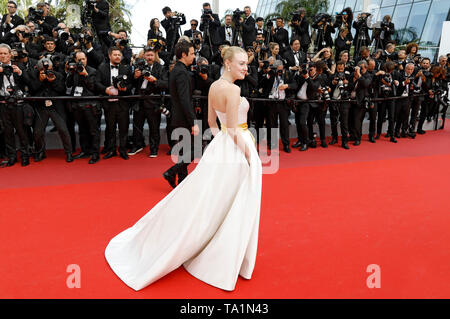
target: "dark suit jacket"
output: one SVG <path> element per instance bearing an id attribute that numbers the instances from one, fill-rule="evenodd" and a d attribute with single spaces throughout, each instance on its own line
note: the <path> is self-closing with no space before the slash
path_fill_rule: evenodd
<path id="1" fill-rule="evenodd" d="M 184 35 L 192 39 L 193 38 L 192 29 L 188 29 L 190 30 L 185 30 L 183 34 Z M 195 33 L 199 33 L 202 34 L 202 32 L 198 30 L 195 30 Z M 202 37 L 203 39 L 203 36 Z"/>
<path id="2" fill-rule="evenodd" d="M 225 26 L 223 25 L 224 26 L 220 26 L 219 30 L 220 44 L 222 44 L 225 40 L 226 42 Z M 232 28 L 232 35 L 233 39 L 235 38 L 236 30 L 233 26 Z"/>
<path id="3" fill-rule="evenodd" d="M 134 85 L 136 89 L 137 94 L 141 95 L 160 94 L 164 91 L 168 89 L 168 74 L 167 69 L 157 62 L 154 62 L 152 67 L 151 74 L 158 80 L 153 83 L 148 83 L 146 89 L 141 89 L 142 85 L 145 80 L 143 76 L 139 77 L 138 79 L 134 79 L 134 74 L 133 77 Z M 148 99 L 146 100 L 142 100 L 142 104 L 149 106 L 154 106 L 158 104 L 158 100 L 152 99 Z"/>
<path id="4" fill-rule="evenodd" d="M 279 44 L 280 48 L 280 54 L 281 54 L 288 49 L 289 49 L 289 34 L 287 30 L 283 28 L 278 28 L 273 36 L 273 41 Z"/>
<path id="5" fill-rule="evenodd" d="M 365 97 L 369 97 L 370 95 L 370 89 L 372 85 L 372 76 L 369 72 L 365 72 L 367 73 L 362 74 L 360 78 L 356 81 L 355 85 L 356 97 L 357 104 L 360 108 L 362 105 L 362 103 Z"/>
<path id="6" fill-rule="evenodd" d="M 297 37 L 300 41 L 301 46 L 302 50 L 306 51 L 306 50 L 309 46 L 311 42 L 309 30 L 309 24 L 306 18 L 305 19 L 304 17 L 298 26 L 294 26 L 293 29 L 293 36 Z"/>
<path id="7" fill-rule="evenodd" d="M 48 35 L 52 37 L 52 30 L 57 26 L 59 22 L 58 22 L 57 18 L 56 18 L 52 16 L 46 16 L 44 19 L 43 23 L 40 26 L 42 27 L 43 33 Z"/>
<path id="8" fill-rule="evenodd" d="M 209 24 L 209 30 L 211 39 L 211 43 L 213 46 L 217 46 L 221 44 L 221 40 L 219 34 L 219 29 L 221 25 L 220 20 L 218 15 L 213 13 L 212 15 L 214 19 L 214 21 L 210 21 Z M 204 24 L 200 23 L 199 29 L 203 32 L 203 38 L 205 42 L 209 45 L 209 40 L 207 39 L 206 28 Z"/>
<path id="9" fill-rule="evenodd" d="M 250 15 L 242 24 L 242 37 L 244 45 L 244 47 L 251 46 L 252 46 L 253 41 L 255 41 L 256 37 L 256 30 L 255 26 L 256 22 L 254 18 Z"/>
<path id="10" fill-rule="evenodd" d="M 24 25 L 24 19 L 22 18 L 17 14 L 16 14 L 11 18 L 11 22 L 10 23 L 14 26 L 12 27 L 9 25 L 5 25 L 7 14 L 4 14 L 1 21 L 0 30 L 4 33 L 9 32 L 12 28 L 16 27 L 19 25 Z"/>
<path id="11" fill-rule="evenodd" d="M 96 75 L 95 87 L 98 94 L 105 96 L 106 92 L 105 93 L 106 88 L 112 85 L 111 78 L 111 72 L 109 60 L 108 62 L 104 62 L 98 67 Z M 125 91 L 119 91 L 119 95 L 123 95 L 122 96 L 131 94 L 132 84 L 132 77 L 131 68 L 127 65 L 119 64 L 119 75 L 127 75 L 130 80 L 126 86 L 127 90 Z"/>
<path id="12" fill-rule="evenodd" d="M 193 85 L 191 76 L 186 65 L 178 61 L 169 75 L 169 87 L 172 105 L 172 114 L 171 123 L 172 127 L 183 127 L 190 130 L 194 125 L 194 121 L 196 118 L 193 107 L 192 98 Z"/>
<path id="13" fill-rule="evenodd" d="M 102 31 L 110 31 L 111 29 L 109 19 L 109 5 L 107 1 L 103 0 L 96 4 L 97 9 L 99 9 L 98 13 L 94 11 L 93 10 L 92 18 L 92 22 L 94 27 L 97 32 Z"/>
<path id="14" fill-rule="evenodd" d="M 292 49 L 288 49 L 290 50 L 286 50 L 282 55 L 282 56 L 286 63 L 285 67 L 290 67 L 295 66 L 295 60 L 294 53 Z M 304 52 L 303 51 L 299 51 L 298 53 L 299 59 L 300 64 L 305 63 L 306 63 L 306 56 Z"/>

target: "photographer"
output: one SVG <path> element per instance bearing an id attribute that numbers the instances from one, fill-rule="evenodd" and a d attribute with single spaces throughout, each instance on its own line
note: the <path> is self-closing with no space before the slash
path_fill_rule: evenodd
<path id="1" fill-rule="evenodd" d="M 330 116 L 332 135 L 332 141 L 328 144 L 332 145 L 338 143 L 338 132 L 337 128 L 338 120 L 339 118 L 342 138 L 342 147 L 345 149 L 349 149 L 348 142 L 348 135 L 349 131 L 348 127 L 349 115 L 349 111 L 351 106 L 350 99 L 351 92 L 353 91 L 354 85 L 352 79 L 352 74 L 345 72 L 345 62 L 339 60 L 336 64 L 336 74 L 330 78 L 331 98 L 336 101 L 341 101 L 338 103 L 330 103 Z"/>
<path id="2" fill-rule="evenodd" d="M 260 17 L 259 17 L 257 18 L 256 19 L 256 37 L 258 34 L 262 34 L 263 38 L 266 39 L 267 39 L 267 36 L 268 32 L 264 27 L 264 18 Z"/>
<path id="3" fill-rule="evenodd" d="M 122 29 L 117 32 L 118 33 L 109 32 L 109 35 L 113 38 L 113 42 L 116 48 L 118 48 L 121 52 L 123 57 L 121 63 L 122 64 L 130 66 L 132 57 L 132 51 L 130 47 L 129 48 L 129 43 L 127 31 L 123 29 Z"/>
<path id="4" fill-rule="evenodd" d="M 380 58 L 381 61 L 384 62 L 390 61 L 394 61 L 398 60 L 398 55 L 395 51 L 396 46 L 395 43 L 391 43 L 391 42 L 387 44 L 386 43 L 386 48 L 383 52 Z"/>
<path id="5" fill-rule="evenodd" d="M 196 60 L 202 57 L 210 61 L 212 56 L 211 55 L 211 50 L 207 43 L 205 44 L 202 38 L 202 34 L 199 32 L 194 35 L 194 37 L 193 41 Z"/>
<path id="6" fill-rule="evenodd" d="M 335 30 L 331 24 L 331 15 L 324 13 L 320 13 L 315 16 L 313 21 L 312 28 L 316 29 L 315 52 L 319 51 L 326 47 L 333 48 L 333 42 L 332 38 L 331 33 L 335 34 Z"/>
<path id="7" fill-rule="evenodd" d="M 106 56 L 108 49 L 112 44 L 108 34 L 111 30 L 110 22 L 109 9 L 109 3 L 105 0 L 86 0 L 86 4 L 88 12 L 92 19 L 92 26 L 95 31 L 97 35 L 103 50 L 103 54 Z"/>
<path id="8" fill-rule="evenodd" d="M 396 100 L 396 114 L 395 116 L 396 120 L 394 132 L 394 136 L 397 138 L 403 137 L 404 138 L 408 136 L 415 139 L 415 134 L 409 131 L 409 127 L 408 123 L 412 99 L 412 96 L 414 92 L 414 82 L 415 78 L 413 74 L 414 70 L 414 63 L 408 63 L 403 71 L 398 72 L 398 77 L 399 85 L 397 89 L 397 95 L 405 98 Z M 402 131 L 400 136 L 400 130 Z"/>
<path id="9" fill-rule="evenodd" d="M 367 108 L 373 108 L 372 103 L 370 100 L 370 89 L 372 85 L 373 78 L 368 71 L 367 73 L 368 65 L 366 61 L 360 61 L 355 68 L 355 72 L 353 77 L 353 81 L 355 86 L 356 100 L 356 105 L 353 106 L 354 109 L 353 114 L 353 133 L 351 134 L 355 139 L 354 145 L 357 146 L 361 144 L 362 128 L 363 121 L 365 113 Z"/>
<path id="10" fill-rule="evenodd" d="M 417 84 L 420 85 L 421 90 L 417 93 L 425 93 L 425 96 L 418 96 L 413 99 L 413 105 L 410 124 L 411 128 L 415 128 L 416 118 L 412 118 L 413 114 L 418 112 L 418 107 L 420 104 L 420 112 L 418 124 L 417 129 L 417 133 L 422 135 L 426 133 L 422 128 L 425 121 L 430 115 L 430 111 L 431 107 L 432 99 L 429 98 L 429 94 L 430 84 L 432 81 L 433 74 L 431 72 L 431 62 L 429 58 L 423 58 L 420 64 L 420 67 L 416 75 L 418 78 Z"/>
<path id="11" fill-rule="evenodd" d="M 28 20 L 31 20 L 36 23 L 45 35 L 52 36 L 52 30 L 57 26 L 59 22 L 58 21 L 55 17 L 49 15 L 49 9 L 46 5 L 45 3 L 41 2 L 36 5 L 36 9 L 34 14 L 29 11 L 29 16 L 31 15 Z"/>
<path id="12" fill-rule="evenodd" d="M 190 22 L 191 28 L 189 30 L 185 30 L 183 34 L 184 35 L 188 37 L 192 40 L 193 40 L 194 34 L 201 32 L 197 30 L 198 24 L 198 20 L 194 19 L 193 18 Z M 159 25 L 159 22 L 158 23 Z"/>
<path id="13" fill-rule="evenodd" d="M 8 13 L 3 15 L 1 22 L 0 29 L 0 36 L 2 36 L 6 33 L 18 26 L 24 24 L 24 20 L 17 13 L 17 4 L 13 1 L 8 1 L 7 3 L 7 7 Z"/>
<path id="14" fill-rule="evenodd" d="M 291 22 L 292 34 L 291 39 L 298 38 L 300 41 L 300 47 L 302 51 L 306 54 L 308 50 L 311 40 L 309 30 L 309 23 L 306 17 L 306 8 L 299 8 L 293 15 Z"/>
<path id="15" fill-rule="evenodd" d="M 306 55 L 301 49 L 300 40 L 296 38 L 293 37 L 290 42 L 290 50 L 286 50 L 283 54 L 283 58 L 286 62 L 286 63 L 285 67 L 289 69 L 291 72 L 295 73 L 299 71 L 300 71 L 300 66 L 307 62 Z"/>
<path id="16" fill-rule="evenodd" d="M 104 96 L 106 95 L 111 97 L 111 99 L 105 100 L 103 104 L 106 125 L 105 134 L 105 144 L 102 153 L 106 153 L 103 159 L 108 159 L 117 155 L 116 126 L 117 125 L 119 129 L 119 156 L 125 160 L 129 159 L 127 152 L 127 143 L 129 123 L 129 101 L 114 99 L 114 97 L 119 95 L 123 96 L 130 95 L 132 84 L 131 80 L 132 76 L 130 66 L 120 63 L 123 57 L 120 49 L 116 47 L 111 47 L 108 52 L 109 62 L 104 62 L 98 67 L 96 75 L 96 86 L 97 92 Z"/>
<path id="17" fill-rule="evenodd" d="M 221 27 L 221 23 L 218 15 L 212 12 L 211 7 L 209 3 L 204 3 L 203 8 L 199 30 L 203 32 L 203 37 L 204 41 L 209 47 L 211 51 L 211 57 L 216 50 L 217 50 L 218 46 L 222 43 L 219 34 L 219 28 Z"/>
<path id="18" fill-rule="evenodd" d="M 224 21 L 224 25 L 220 27 L 218 32 L 219 34 L 220 39 L 220 43 L 227 41 L 231 44 L 233 43 L 233 39 L 235 38 L 236 31 L 234 27 L 232 25 L 232 15 L 229 14 L 225 16 Z"/>
<path id="19" fill-rule="evenodd" d="M 160 101 L 155 99 L 144 99 L 139 102 L 139 110 L 133 114 L 133 148 L 129 151 L 128 155 L 134 155 L 142 150 L 145 146 L 145 142 L 143 132 L 146 119 L 149 127 L 149 137 L 150 157 L 156 157 L 158 153 L 160 138 L 160 127 L 162 112 Z M 136 89 L 136 94 L 141 95 L 148 95 L 161 94 L 168 89 L 168 74 L 165 68 L 155 61 L 156 55 L 155 49 L 151 47 L 144 47 L 144 59 L 135 61 L 135 69 L 133 78 Z"/>
<path id="20" fill-rule="evenodd" d="M 368 62 L 368 68 L 367 72 L 372 78 L 372 84 L 370 88 L 369 96 L 372 98 L 378 98 L 379 92 L 379 76 L 385 74 L 385 72 L 381 70 L 376 71 L 376 62 L 373 58 L 369 58 L 367 64 Z M 366 108 L 366 112 L 369 116 L 369 131 L 368 138 L 370 143 L 376 143 L 375 139 L 376 131 L 377 111 L 379 101 L 370 103 L 368 108 Z"/>
<path id="21" fill-rule="evenodd" d="M 32 72 L 30 76 L 31 77 L 30 86 L 33 95 L 40 97 L 50 97 L 44 101 L 35 102 L 37 115 L 34 129 L 35 149 L 34 160 L 38 162 L 46 158 L 45 137 L 45 129 L 50 117 L 55 125 L 63 145 L 66 156 L 66 162 L 73 162 L 72 151 L 72 144 L 70 135 L 66 123 L 66 114 L 64 108 L 64 104 L 60 101 L 51 99 L 51 97 L 63 95 L 66 91 L 64 78 L 63 74 L 54 70 L 52 61 L 47 58 L 41 58 L 37 64 L 37 69 Z"/>
<path id="22" fill-rule="evenodd" d="M 29 165 L 29 158 L 31 154 L 28 137 L 26 133 L 24 122 L 24 104 L 20 102 L 19 98 L 24 95 L 24 88 L 28 80 L 24 71 L 17 66 L 11 63 L 12 56 L 10 47 L 6 44 L 0 44 L 0 116 L 3 123 L 3 131 L 5 146 L 5 154 L 8 159 L 7 167 L 14 165 L 17 161 L 16 138 L 14 132 L 19 136 L 19 151 L 21 155 L 21 162 L 23 167 Z"/>
<path id="23" fill-rule="evenodd" d="M 91 101 L 81 100 L 71 102 L 71 108 L 79 128 L 79 138 L 81 149 L 80 154 L 74 156 L 74 159 L 86 158 L 91 157 L 88 164 L 96 164 L 100 159 L 99 155 L 100 147 L 100 129 L 98 124 L 102 113 L 101 108 L 100 101 Z M 80 51 L 75 53 L 74 60 L 66 63 L 66 72 L 68 75 L 66 81 L 66 86 L 70 92 L 70 95 L 75 97 L 84 96 L 95 96 L 95 88 L 96 70 L 88 65 L 87 56 L 84 52 Z"/>
<path id="24" fill-rule="evenodd" d="M 389 42 L 392 41 L 392 36 L 395 32 L 395 28 L 394 23 L 391 22 L 391 18 L 390 15 L 385 15 L 380 23 L 380 26 L 375 28 L 372 39 L 375 39 L 375 49 L 376 49 L 380 48 L 384 50 Z"/>
<path id="25" fill-rule="evenodd" d="M 439 113 L 442 113 L 442 123 L 440 129 L 444 128 L 446 113 L 448 106 L 448 87 L 446 79 L 446 70 L 440 66 L 436 65 L 431 68 L 432 77 L 427 80 L 426 86 L 428 89 L 428 97 L 427 95 L 429 109 L 428 110 L 428 116 L 435 117 L 438 122 Z M 439 112 L 440 106 L 442 106 L 442 110 Z M 419 124 L 423 123 L 421 118 Z"/>
<path id="26" fill-rule="evenodd" d="M 162 47 L 166 46 L 166 40 L 163 36 L 162 32 L 160 30 L 160 22 L 157 18 L 153 18 L 150 22 L 150 28 L 147 34 L 147 41 L 151 40 L 152 39 L 156 39 L 157 41 L 161 46 Z M 191 24 L 193 23 L 191 20 Z M 189 31 L 185 31 L 185 33 L 187 32 Z"/>
<path id="27" fill-rule="evenodd" d="M 280 54 L 283 54 L 285 50 L 289 49 L 289 35 L 288 31 L 284 28 L 284 22 L 283 18 L 277 16 L 276 21 L 276 28 L 272 28 L 272 41 L 278 43 L 279 47 L 279 50 Z"/>
<path id="28" fill-rule="evenodd" d="M 244 9 L 244 17 L 240 19 L 240 23 L 242 28 L 242 37 L 243 47 L 245 48 L 249 46 L 252 46 L 253 41 L 256 39 L 256 30 L 255 26 L 256 20 L 252 17 L 251 13 L 251 9 L 249 6 L 245 6 Z"/>
<path id="29" fill-rule="evenodd" d="M 377 133 L 377 140 L 381 134 L 383 124 L 386 114 L 386 110 L 388 113 L 388 126 L 387 133 L 384 137 L 390 137 L 390 141 L 394 143 L 398 143 L 394 135 L 395 113 L 396 106 L 394 100 L 383 100 L 378 105 Z M 380 88 L 379 96 L 383 98 L 393 97 L 396 96 L 396 92 L 399 82 L 396 78 L 396 74 L 394 74 L 395 66 L 395 62 L 389 61 L 384 64 L 383 69 L 386 72 L 379 77 Z"/>
<path id="30" fill-rule="evenodd" d="M 368 47 L 371 43 L 368 30 L 371 27 L 370 22 L 371 13 L 359 13 L 356 20 L 352 23 L 353 28 L 356 30 L 355 35 L 353 41 L 355 56 L 359 53 L 362 47 Z"/>
<path id="31" fill-rule="evenodd" d="M 340 56 L 341 52 L 345 51 L 349 52 L 351 47 L 352 41 L 353 40 L 348 38 L 349 33 L 351 35 L 350 31 L 348 29 L 345 28 L 339 31 L 338 37 L 335 40 L 335 53 L 338 58 Z"/>
<path id="32" fill-rule="evenodd" d="M 314 62 L 322 61 L 325 63 L 325 67 L 323 71 L 324 74 L 328 76 L 332 76 L 335 72 L 336 65 L 334 59 L 332 50 L 330 47 L 326 47 L 322 49 L 311 59 L 313 63 Z"/>
<path id="33" fill-rule="evenodd" d="M 167 51 L 173 56 L 174 47 L 180 37 L 179 30 L 179 26 L 186 24 L 186 19 L 184 15 L 185 14 L 174 12 L 168 7 L 164 7 L 162 10 L 163 14 L 166 18 L 161 21 L 161 24 L 165 30 L 166 34 L 167 46 Z"/>
<path id="34" fill-rule="evenodd" d="M 272 144 L 271 129 L 278 128 L 278 117 L 280 121 L 280 133 L 284 151 L 290 154 L 291 150 L 289 144 L 289 119 L 290 110 L 285 100 L 287 95 L 287 90 L 297 90 L 297 84 L 294 80 L 290 72 L 284 70 L 283 64 L 281 60 L 277 60 L 269 67 L 269 71 L 265 74 L 261 82 L 264 98 L 273 99 L 274 101 L 269 103 L 268 108 L 269 127 L 268 142 L 269 147 L 271 150 L 276 146 Z"/>
<path id="35" fill-rule="evenodd" d="M 92 68 L 97 69 L 98 67 L 105 59 L 101 45 L 101 44 L 94 40 L 93 31 L 88 27 L 84 27 L 79 35 L 75 44 L 76 48 L 82 50 L 86 53 L 88 66 Z"/>

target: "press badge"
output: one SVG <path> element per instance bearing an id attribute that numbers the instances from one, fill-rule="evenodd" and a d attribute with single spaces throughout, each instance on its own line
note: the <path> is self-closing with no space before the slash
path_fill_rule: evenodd
<path id="1" fill-rule="evenodd" d="M 74 95 L 75 96 L 82 96 L 83 90 L 85 88 L 81 87 L 77 86 L 76 88 L 75 86 Z"/>

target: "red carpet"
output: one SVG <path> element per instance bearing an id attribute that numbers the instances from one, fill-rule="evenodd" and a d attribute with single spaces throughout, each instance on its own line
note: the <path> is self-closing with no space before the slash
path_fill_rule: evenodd
<path id="1" fill-rule="evenodd" d="M 171 190 L 160 174 L 170 166 L 170 157 L 166 156 L 167 146 L 162 146 L 159 157 L 153 160 L 143 153 L 134 156 L 127 162 L 118 157 L 89 166 L 85 159 L 66 164 L 61 151 L 49 152 L 47 159 L 24 168 L 17 164 L 13 167 L 0 169 L 0 298 L 450 298 L 450 201 L 450 128 L 443 131 L 431 131 L 414 139 L 400 139 L 395 145 L 382 138 L 373 145 L 364 140 L 362 144 L 347 151 L 337 146 L 313 149 L 304 152 L 280 153 L 280 169 L 275 175 L 264 175 L 259 245 L 255 270 L 251 280 L 239 279 L 234 292 L 225 292 L 199 281 L 180 268 L 139 292 L 135 292 L 120 281 L 110 269 L 103 255 L 104 249 L 111 238 L 134 223 Z M 81 267 L 81 288 L 69 289 L 65 283 L 69 274 L 66 270 L 72 263 Z M 370 263 L 381 267 L 381 288 L 368 289 L 366 283 Z"/>

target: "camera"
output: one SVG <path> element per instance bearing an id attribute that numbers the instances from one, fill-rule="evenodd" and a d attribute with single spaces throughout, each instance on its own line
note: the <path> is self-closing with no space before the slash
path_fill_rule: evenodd
<path id="1" fill-rule="evenodd" d="M 43 14 L 44 13 L 42 9 L 38 9 L 31 7 L 28 10 L 28 20 L 35 22 L 40 21 L 41 21 L 44 19 Z"/>
<path id="2" fill-rule="evenodd" d="M 327 86 L 323 86 L 325 87 L 321 87 L 319 88 L 323 91 L 322 96 L 322 98 L 327 101 L 330 101 L 331 99 L 329 92 L 329 89 L 331 89 Z"/>
<path id="3" fill-rule="evenodd" d="M 10 77 L 13 73 L 13 69 L 11 65 L 2 65 L 4 64 L 0 65 L 1 66 L 3 70 L 2 74 L 8 77 Z"/>
<path id="4" fill-rule="evenodd" d="M 5 101 L 9 103 L 17 103 L 17 99 L 20 99 L 25 97 L 25 95 L 23 91 L 17 86 L 13 86 L 9 85 L 6 90 L 2 90 L 2 95 Z"/>
<path id="5" fill-rule="evenodd" d="M 112 83 L 114 87 L 118 89 L 118 86 L 125 88 L 126 86 L 129 82 L 128 76 L 126 75 L 119 75 L 115 77 L 112 77 Z"/>
<path id="6" fill-rule="evenodd" d="M 155 50 L 158 50 L 162 48 L 162 46 L 159 42 L 158 39 L 149 39 L 150 44 L 148 44 L 149 47 Z"/>
<path id="7" fill-rule="evenodd" d="M 115 41 L 116 45 L 118 45 L 124 47 L 128 45 L 129 41 L 128 39 L 118 39 Z"/>
<path id="8" fill-rule="evenodd" d="M 304 63 L 305 64 L 301 64 L 300 67 L 300 74 L 304 75 L 308 74 L 309 70 L 308 69 L 308 64 Z"/>
<path id="9" fill-rule="evenodd" d="M 371 13 L 364 12 L 360 14 L 358 21 L 361 22 L 367 22 L 368 17 L 371 16 Z"/>
<path id="10" fill-rule="evenodd" d="M 170 110 L 166 108 L 164 104 L 162 105 L 158 108 L 158 110 L 159 112 L 167 117 L 170 117 L 171 115 Z"/>
<path id="11" fill-rule="evenodd" d="M 84 68 L 84 64 L 83 66 L 82 62 L 68 63 L 68 68 L 69 72 L 75 73 L 79 73 L 83 72 Z"/>
<path id="12" fill-rule="evenodd" d="M 67 41 L 70 35 L 70 34 L 60 27 L 57 27 L 52 30 L 55 32 L 57 32 L 58 36 L 58 38 L 62 40 L 63 41 Z"/>
<path id="13" fill-rule="evenodd" d="M 237 28 L 240 24 L 240 20 L 242 15 L 246 13 L 245 12 L 240 10 L 238 7 L 233 13 L 232 19 L 235 23 L 235 24 Z"/>
<path id="14" fill-rule="evenodd" d="M 204 9 L 201 18 L 203 24 L 207 24 L 211 21 L 210 19 L 210 15 L 214 14 L 213 13 L 211 9 Z"/>
<path id="15" fill-rule="evenodd" d="M 209 66 L 205 64 L 203 64 L 199 66 L 198 71 L 201 74 L 207 74 L 209 69 Z"/>
<path id="16" fill-rule="evenodd" d="M 326 13 L 318 13 L 314 18 L 314 23 L 312 24 L 317 24 L 321 22 L 324 23 L 320 26 L 318 27 L 323 28 L 323 25 L 326 23 L 331 23 L 332 19 L 331 15 L 330 15 Z"/>
<path id="17" fill-rule="evenodd" d="M 390 86 L 385 84 L 384 83 L 380 86 L 382 91 L 385 95 L 389 95 L 393 90 L 392 86 L 393 84 L 393 79 L 391 74 L 387 73 L 381 78 L 387 83 L 391 85 Z"/>
<path id="18" fill-rule="evenodd" d="M 15 61 L 28 57 L 28 55 L 26 51 L 25 50 L 25 45 L 21 42 L 15 42 L 11 44 L 11 49 L 17 53 L 17 55 L 14 55 L 14 61 Z"/>
<path id="19" fill-rule="evenodd" d="M 141 71 L 143 77 L 149 77 L 151 76 L 151 72 L 149 67 L 148 64 L 145 59 L 137 59 L 134 65 L 135 69 Z"/>
<path id="20" fill-rule="evenodd" d="M 300 13 L 297 11 L 293 12 L 291 12 L 290 15 L 292 15 L 291 21 L 294 22 L 300 21 Z"/>

